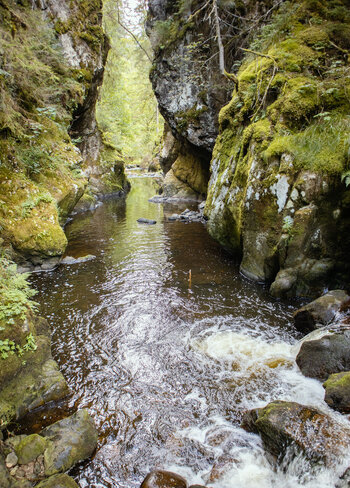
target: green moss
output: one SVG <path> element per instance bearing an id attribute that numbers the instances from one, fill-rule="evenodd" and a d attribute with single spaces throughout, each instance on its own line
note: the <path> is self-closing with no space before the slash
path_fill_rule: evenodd
<path id="1" fill-rule="evenodd" d="M 18 458 L 18 464 L 27 464 L 35 460 L 39 455 L 43 454 L 47 446 L 47 442 L 45 438 L 37 434 L 31 434 L 33 435 L 26 436 L 16 447 L 15 451 Z"/>
<path id="2" fill-rule="evenodd" d="M 293 164 L 296 169 L 306 169 L 327 174 L 341 174 L 348 165 L 350 143 L 348 135 L 350 130 L 350 117 L 343 117 L 336 113 L 329 116 L 329 120 L 322 120 L 315 122 L 304 130 L 293 135 L 276 137 L 263 154 L 265 161 L 270 162 L 275 158 L 279 158 L 282 154 L 287 153 L 293 156 Z"/>

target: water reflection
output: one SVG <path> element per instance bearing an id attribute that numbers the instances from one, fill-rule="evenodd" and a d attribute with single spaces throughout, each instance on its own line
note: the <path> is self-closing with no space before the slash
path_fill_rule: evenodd
<path id="1" fill-rule="evenodd" d="M 127 201 L 109 201 L 92 213 L 76 216 L 66 229 L 69 240 L 68 255 L 76 257 L 91 254 L 97 256 L 93 261 L 59 268 L 53 272 L 32 277 L 40 293 L 41 313 L 49 319 L 54 329 L 53 352 L 72 389 L 68 408 L 87 407 L 94 417 L 100 432 L 99 447 L 95 458 L 75 469 L 74 474 L 82 487 L 138 487 L 147 471 L 157 466 L 173 468 L 184 473 L 193 482 L 203 483 L 218 457 L 227 451 L 241 460 L 235 467 L 243 478 L 248 465 L 244 460 L 255 466 L 266 486 L 280 486 L 281 480 L 266 460 L 257 437 L 243 432 L 238 425 L 244 409 L 278 398 L 305 398 L 311 391 L 315 402 L 322 402 L 317 384 L 300 376 L 294 367 L 291 345 L 295 343 L 296 334 L 290 323 L 292 307 L 269 298 L 264 289 L 247 282 L 239 276 L 236 265 L 207 234 L 204 225 L 165 221 L 164 215 L 186 208 L 152 204 L 147 201 L 156 191 L 151 179 L 135 178 Z M 228 428 L 230 440 L 225 447 L 211 445 L 206 440 L 207 431 L 224 425 Z M 154 226 L 137 224 L 139 216 L 157 220 Z M 221 480 L 216 486 L 236 486 Z M 244 486 L 251 488 L 259 486 L 252 481 Z M 192 285 L 189 289 L 189 269 L 192 273 Z"/>

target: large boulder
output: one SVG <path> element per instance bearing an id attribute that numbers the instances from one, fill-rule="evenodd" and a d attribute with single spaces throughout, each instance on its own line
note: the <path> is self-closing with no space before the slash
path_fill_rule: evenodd
<path id="1" fill-rule="evenodd" d="M 295 312 L 293 316 L 295 325 L 299 331 L 308 333 L 318 328 L 320 328 L 332 322 L 335 317 L 337 312 L 350 300 L 350 296 L 343 290 L 334 290 L 327 293 L 321 297 L 302 307 Z"/>
<path id="2" fill-rule="evenodd" d="M 16 319 L 14 324 L 2 324 L 0 332 L 0 340 L 5 341 L 9 340 L 22 348 L 22 352 L 10 354 L 6 359 L 1 359 L 0 380 L 0 417 L 2 421 L 1 429 L 5 428 L 7 424 L 22 417 L 30 411 L 51 401 L 57 401 L 68 395 L 70 391 L 66 382 L 51 354 L 51 346 L 50 329 L 46 320 L 27 313 L 26 320 Z"/>
<path id="3" fill-rule="evenodd" d="M 332 374 L 323 385 L 325 389 L 325 401 L 330 407 L 343 413 L 350 413 L 350 372 L 347 371 L 342 373 Z"/>
<path id="4" fill-rule="evenodd" d="M 96 447 L 97 441 L 97 431 L 92 419 L 86 410 L 81 410 L 70 416 L 46 428 L 38 434 L 13 436 L 4 442 L 4 455 L 0 454 L 0 487 L 6 487 L 5 481 L 9 474 L 6 466 L 10 470 L 11 477 L 18 483 L 30 482 L 34 483 L 42 481 L 41 486 L 51 488 L 74 488 L 76 485 L 72 479 L 66 476 L 54 476 L 69 470 L 77 463 L 91 456 Z M 6 460 L 6 465 L 2 461 Z"/>
<path id="5" fill-rule="evenodd" d="M 141 488 L 187 488 L 188 486 L 187 481 L 183 478 L 175 473 L 161 470 L 156 470 L 158 471 L 153 471 L 146 476 L 140 487 Z"/>
<path id="6" fill-rule="evenodd" d="M 338 333 L 328 333 L 319 339 L 311 340 L 304 340 L 296 359 L 297 364 L 304 375 L 324 381 L 333 373 L 338 373 L 350 370 L 350 330 L 344 330 Z"/>
<path id="7" fill-rule="evenodd" d="M 96 448 L 98 435 L 95 425 L 87 410 L 79 410 L 75 414 L 56 423 L 44 429 L 40 434 L 49 442 L 44 454 L 45 475 L 49 476 L 66 471 L 78 462 L 90 457 Z"/>
<path id="8" fill-rule="evenodd" d="M 350 440 L 350 430 L 339 424 L 327 415 L 313 408 L 292 402 L 275 401 L 262 408 L 251 410 L 245 414 L 242 425 L 247 431 L 259 434 L 267 451 L 280 460 L 293 447 L 296 453 L 301 452 L 312 462 L 320 462 L 328 467 L 337 464 L 347 451 Z"/>

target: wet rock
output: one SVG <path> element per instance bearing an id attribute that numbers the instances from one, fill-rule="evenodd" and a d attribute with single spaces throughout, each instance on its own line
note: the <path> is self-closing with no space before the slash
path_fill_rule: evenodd
<path id="1" fill-rule="evenodd" d="M 180 214 L 177 214 L 176 213 L 172 214 L 169 218 L 168 216 L 168 221 L 175 221 L 180 219 Z"/>
<path id="2" fill-rule="evenodd" d="M 350 413 L 350 372 L 348 371 L 342 373 L 332 374 L 323 385 L 325 389 L 325 401 L 330 407 L 343 413 Z"/>
<path id="3" fill-rule="evenodd" d="M 158 471 L 153 471 L 146 476 L 146 477 L 139 488 L 187 488 L 188 486 L 187 481 L 183 478 L 175 473 L 161 470 L 156 470 Z"/>
<path id="4" fill-rule="evenodd" d="M 6 456 L 6 461 L 5 459 L 6 465 L 6 467 L 9 469 L 13 468 L 18 462 L 18 458 L 16 454 L 13 451 Z"/>
<path id="5" fill-rule="evenodd" d="M 336 314 L 350 298 L 344 290 L 333 290 L 296 311 L 293 316 L 295 325 L 298 330 L 302 332 L 309 332 L 328 324 L 335 318 Z"/>
<path id="6" fill-rule="evenodd" d="M 207 432 L 205 439 L 205 443 L 210 445 L 211 446 L 219 446 L 225 443 L 232 435 L 232 429 L 229 428 L 225 426 L 221 426 L 223 427 L 215 427 Z"/>
<path id="7" fill-rule="evenodd" d="M 141 218 L 137 219 L 138 224 L 139 223 L 142 223 L 150 225 L 153 225 L 157 223 L 157 221 L 155 220 L 144 218 Z"/>
<path id="8" fill-rule="evenodd" d="M 83 460 L 91 456 L 95 449 L 97 444 L 97 431 L 93 421 L 87 410 L 80 410 L 73 415 L 58 422 L 46 428 L 39 434 L 48 441 L 48 446 L 44 453 L 45 475 L 49 476 L 66 471 L 78 462 Z"/>
<path id="9" fill-rule="evenodd" d="M 293 402 L 275 401 L 262 408 L 251 410 L 244 415 L 242 426 L 245 430 L 259 434 L 267 451 L 280 460 L 292 446 L 296 454 L 301 451 L 311 462 L 321 462 L 327 466 L 335 465 L 347 450 L 350 440 L 350 430 L 339 424 L 327 415 L 313 408 L 298 404 Z"/>
<path id="10" fill-rule="evenodd" d="M 229 454 L 224 454 L 218 458 L 211 470 L 207 480 L 204 480 L 211 483 L 219 480 L 225 476 L 232 468 L 237 462 L 233 456 Z"/>
<path id="11" fill-rule="evenodd" d="M 296 359 L 297 364 L 304 375 L 324 381 L 333 373 L 338 373 L 350 370 L 350 330 L 345 330 L 340 333 L 329 333 L 319 339 L 313 340 L 304 340 Z"/>
<path id="12" fill-rule="evenodd" d="M 41 436 L 37 434 L 34 434 L 27 436 L 17 445 L 15 450 L 17 455 L 19 464 L 27 464 L 33 461 L 42 454 L 43 454 L 47 446 L 46 440 Z"/>
<path id="13" fill-rule="evenodd" d="M 46 480 L 43 481 L 37 485 L 36 484 L 36 488 L 79 488 L 79 486 L 71 477 L 66 474 L 60 474 L 52 476 Z"/>
<path id="14" fill-rule="evenodd" d="M 197 211 L 192 211 L 188 209 L 187 209 L 180 214 L 175 213 L 171 215 L 168 219 L 169 221 L 173 221 L 178 220 L 184 222 L 197 222 L 206 223 L 206 221 L 203 215 L 203 205 L 202 207 L 198 206 L 199 210 Z"/>
<path id="15" fill-rule="evenodd" d="M 61 261 L 60 264 L 67 265 L 78 264 L 93 260 L 94 259 L 97 257 L 94 255 L 89 255 L 91 254 L 84 256 L 76 258 L 69 256 L 64 257 Z"/>

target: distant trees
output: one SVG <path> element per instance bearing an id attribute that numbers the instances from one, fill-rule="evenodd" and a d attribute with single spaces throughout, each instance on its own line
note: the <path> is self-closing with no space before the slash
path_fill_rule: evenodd
<path id="1" fill-rule="evenodd" d="M 138 159 L 151 155 L 161 121 L 158 122 L 157 103 L 153 93 L 149 79 L 149 72 L 151 65 L 151 49 L 143 27 L 147 6 L 145 1 L 141 0 L 131 6 L 128 0 L 104 0 L 104 25 L 111 42 L 111 48 L 108 58 L 103 85 L 97 110 L 98 122 L 108 140 L 123 151 L 125 156 Z"/>

